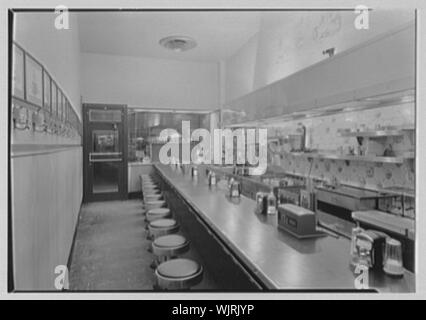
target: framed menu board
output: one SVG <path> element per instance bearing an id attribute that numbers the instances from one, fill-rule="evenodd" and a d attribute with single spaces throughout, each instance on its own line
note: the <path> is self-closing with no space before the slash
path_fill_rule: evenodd
<path id="1" fill-rule="evenodd" d="M 43 69 L 41 65 L 30 56 L 27 53 L 25 56 L 25 74 L 26 96 L 26 100 L 39 106 L 42 106 L 43 102 L 42 100 L 43 94 L 43 82 L 42 78 L 43 74 Z"/>
<path id="2" fill-rule="evenodd" d="M 43 97 L 43 107 L 46 109 L 44 110 L 50 111 L 51 109 L 51 80 L 49 75 L 44 69 L 43 74 L 43 88 L 44 92 Z"/>
<path id="3" fill-rule="evenodd" d="M 56 84 L 52 79 L 51 84 L 51 95 L 52 99 L 51 108 L 51 112 L 52 116 L 56 116 L 58 115 L 57 110 L 57 100 L 58 102 L 57 95 L 57 88 Z"/>
<path id="4" fill-rule="evenodd" d="M 65 111 L 66 113 L 65 108 L 66 110 L 65 105 L 66 99 L 65 95 L 61 92 L 62 97 L 61 102 L 61 109 L 62 115 L 61 120 L 64 121 L 65 121 Z"/>
<path id="5" fill-rule="evenodd" d="M 66 115 L 66 98 L 64 94 L 62 93 L 61 107 L 62 113 L 62 121 L 65 121 Z"/>
<path id="6" fill-rule="evenodd" d="M 70 111 L 69 117 L 70 119 L 69 120 L 72 126 L 75 127 L 76 121 L 74 111 L 70 105 L 70 108 L 69 113 Z"/>
<path id="7" fill-rule="evenodd" d="M 24 79 L 25 79 L 24 72 L 24 58 L 25 56 L 24 51 L 15 44 L 13 44 L 13 51 L 12 55 L 13 59 L 12 82 L 12 95 L 19 98 L 23 99 L 25 98 Z"/>
<path id="8" fill-rule="evenodd" d="M 58 119 L 61 120 L 63 119 L 63 98 L 62 91 L 58 88 L 57 92 L 58 106 L 57 108 L 58 112 Z"/>
<path id="9" fill-rule="evenodd" d="M 69 109 L 70 107 L 68 99 L 65 98 L 65 122 L 69 122 Z"/>

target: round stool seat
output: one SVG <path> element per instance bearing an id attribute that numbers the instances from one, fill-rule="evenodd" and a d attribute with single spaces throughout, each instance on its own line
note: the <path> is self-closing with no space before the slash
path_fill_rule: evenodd
<path id="1" fill-rule="evenodd" d="M 153 228 L 153 229 L 157 228 L 158 229 L 170 228 L 176 226 L 177 224 L 176 220 L 172 219 L 160 219 L 158 220 L 157 220 L 150 222 L 149 227 Z"/>
<path id="2" fill-rule="evenodd" d="M 150 234 L 154 239 L 158 237 L 170 234 L 175 233 L 179 230 L 179 224 L 173 219 L 168 219 L 160 218 L 162 219 L 157 219 L 150 222 L 148 228 Z"/>
<path id="3" fill-rule="evenodd" d="M 140 181 L 143 183 L 149 183 L 147 182 L 151 183 L 152 181 L 151 177 L 147 176 L 140 176 Z"/>
<path id="4" fill-rule="evenodd" d="M 186 244 L 189 243 L 185 237 L 181 235 L 177 234 L 173 234 L 171 235 L 167 235 L 159 237 L 158 238 L 154 240 L 153 245 L 159 248 L 169 248 L 178 247 Z"/>
<path id="5" fill-rule="evenodd" d="M 146 217 L 149 222 L 159 219 L 162 219 L 170 217 L 171 215 L 170 209 L 166 208 L 153 208 L 155 209 L 151 209 L 146 213 Z"/>
<path id="6" fill-rule="evenodd" d="M 164 256 L 171 257 L 176 256 L 185 252 L 189 249 L 189 241 L 184 237 L 180 235 L 176 234 L 167 235 L 161 236 L 155 239 L 152 244 L 153 251 L 154 255 L 159 256 Z"/>
<path id="7" fill-rule="evenodd" d="M 145 207 L 146 210 L 147 208 L 146 204 L 150 202 L 154 202 L 157 201 L 162 200 L 162 195 L 160 191 L 156 190 L 151 190 L 147 191 L 143 191 L 142 194 L 142 199 L 144 203 Z"/>
<path id="8" fill-rule="evenodd" d="M 146 201 L 145 204 L 146 209 L 149 210 L 161 208 L 165 205 L 165 201 L 163 200 L 154 200 L 152 201 Z"/>
<path id="9" fill-rule="evenodd" d="M 156 277 L 159 288 L 164 289 L 188 289 L 192 286 L 196 285 L 201 281 L 202 277 L 203 269 L 201 265 L 194 261 L 189 259 L 179 258 L 175 259 L 169 260 L 160 264 L 157 268 L 155 272 Z"/>
<path id="10" fill-rule="evenodd" d="M 151 181 L 150 181 L 145 181 L 141 183 L 142 187 L 153 187 L 157 185 L 153 182 Z"/>
<path id="11" fill-rule="evenodd" d="M 142 188 L 156 188 L 157 186 L 155 183 L 151 182 L 147 182 L 142 184 Z"/>
<path id="12" fill-rule="evenodd" d="M 152 179 L 148 178 L 149 179 L 142 179 L 142 185 L 154 185 L 155 183 Z"/>
<path id="13" fill-rule="evenodd" d="M 143 192 L 156 191 L 159 189 L 157 186 L 142 186 L 142 190 Z"/>
<path id="14" fill-rule="evenodd" d="M 156 188 L 151 188 L 149 189 L 144 189 L 142 190 L 145 195 L 154 194 L 159 194 L 160 192 L 161 191 Z"/>
<path id="15" fill-rule="evenodd" d="M 162 196 L 161 193 L 149 193 L 151 194 L 146 194 L 144 197 L 144 198 L 147 202 L 152 201 L 160 200 Z"/>
<path id="16" fill-rule="evenodd" d="M 160 190 L 156 188 L 152 188 L 146 189 L 143 188 L 142 190 L 142 194 L 146 195 L 151 194 L 156 194 L 160 192 Z"/>

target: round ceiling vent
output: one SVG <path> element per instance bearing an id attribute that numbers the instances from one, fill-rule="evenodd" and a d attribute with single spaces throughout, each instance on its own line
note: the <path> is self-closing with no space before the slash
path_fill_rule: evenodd
<path id="1" fill-rule="evenodd" d="M 170 50 L 181 52 L 189 50 L 195 47 L 197 44 L 195 40 L 189 37 L 181 36 L 170 36 L 164 38 L 159 41 L 160 45 Z"/>

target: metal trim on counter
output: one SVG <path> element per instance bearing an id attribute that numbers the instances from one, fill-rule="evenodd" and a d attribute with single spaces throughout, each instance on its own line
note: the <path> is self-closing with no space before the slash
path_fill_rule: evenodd
<path id="1" fill-rule="evenodd" d="M 202 221 L 207 224 L 216 235 L 224 242 L 246 267 L 258 277 L 266 288 L 274 290 L 324 291 L 335 290 L 355 290 L 354 280 L 356 276 L 350 268 L 350 243 L 348 239 L 329 236 L 311 239 L 300 240 L 277 228 L 277 219 L 276 215 L 266 216 L 254 212 L 255 204 L 254 200 L 244 197 L 233 199 L 228 198 L 224 189 L 217 185 L 209 188 L 205 174 L 205 170 L 198 170 L 198 177 L 194 180 L 188 171 L 184 174 L 169 166 L 156 164 L 154 166 L 160 177 L 176 191 L 193 209 Z M 383 292 L 413 292 L 415 288 L 414 274 L 406 271 L 403 278 L 398 279 L 387 276 L 382 272 L 370 271 L 370 278 L 369 282 L 371 289 Z"/>

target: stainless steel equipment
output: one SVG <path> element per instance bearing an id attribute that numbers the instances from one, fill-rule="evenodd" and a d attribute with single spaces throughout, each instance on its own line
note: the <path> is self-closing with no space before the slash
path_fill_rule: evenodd
<path id="1" fill-rule="evenodd" d="M 322 225 L 336 232 L 349 238 L 351 237 L 352 228 L 355 227 L 355 223 L 352 217 L 352 212 L 355 211 L 375 209 L 377 206 L 378 199 L 386 195 L 378 192 L 361 189 L 348 186 L 340 186 L 335 188 L 321 187 L 316 187 L 316 191 L 315 212 L 317 213 Z"/>
<path id="2" fill-rule="evenodd" d="M 289 142 L 291 151 L 305 151 L 306 147 L 306 128 L 302 123 L 298 123 L 298 127 L 296 130 L 296 134 L 290 134 L 288 137 Z"/>
<path id="3" fill-rule="evenodd" d="M 301 151 L 304 149 L 304 145 L 303 140 L 304 138 L 302 134 L 292 134 L 288 136 L 288 138 L 290 146 L 290 150 L 293 151 Z"/>
<path id="4" fill-rule="evenodd" d="M 307 191 L 309 190 L 301 189 L 300 192 L 300 206 L 310 210 L 314 210 L 315 209 L 314 206 L 315 202 L 314 201 L 314 193 Z"/>
<path id="5" fill-rule="evenodd" d="M 350 263 L 351 267 L 355 268 L 359 263 L 359 256 L 356 243 L 357 243 L 357 236 L 363 232 L 363 229 L 357 226 L 358 227 L 356 227 L 352 229 L 351 240 L 351 249 L 350 253 L 351 255 L 351 259 Z"/>
<path id="6" fill-rule="evenodd" d="M 369 267 L 378 270 L 382 270 L 383 268 L 385 242 L 387 237 L 387 235 L 381 232 L 373 230 L 368 230 L 355 234 L 355 244 L 356 252 L 358 256 L 358 263 L 363 263 Z"/>
<path id="7" fill-rule="evenodd" d="M 286 187 L 280 187 L 276 189 L 277 198 L 279 203 L 282 204 L 289 203 L 294 204 L 298 206 L 300 203 L 300 191 L 305 187 L 303 186 L 288 186 Z"/>

